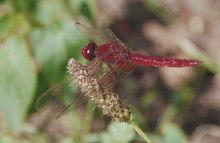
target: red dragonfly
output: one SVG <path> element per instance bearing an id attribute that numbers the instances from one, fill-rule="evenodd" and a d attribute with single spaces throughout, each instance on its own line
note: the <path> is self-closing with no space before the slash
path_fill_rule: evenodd
<path id="1" fill-rule="evenodd" d="M 198 60 L 186 59 L 181 59 L 166 57 L 149 56 L 138 53 L 136 53 L 132 51 L 126 46 L 108 29 L 105 30 L 100 32 L 92 29 L 78 22 L 76 24 L 78 28 L 81 31 L 89 38 L 95 43 L 89 43 L 88 45 L 84 46 L 82 50 L 82 54 L 85 59 L 90 61 L 96 59 L 102 63 L 105 63 L 109 65 L 113 65 L 116 66 L 116 70 L 119 70 L 125 72 L 129 72 L 133 70 L 134 66 L 144 66 L 165 67 L 189 67 L 201 65 L 202 62 Z"/>
<path id="2" fill-rule="evenodd" d="M 107 64 L 109 68 L 107 70 L 99 79 L 100 85 L 105 88 L 110 88 L 114 85 L 115 77 L 115 72 L 120 71 L 126 73 L 130 73 L 135 66 L 143 66 L 166 67 L 188 67 L 197 66 L 201 64 L 202 62 L 198 60 L 186 59 L 181 59 L 165 57 L 148 56 L 130 51 L 130 49 L 126 46 L 108 29 L 101 31 L 97 31 L 90 28 L 78 22 L 76 24 L 77 28 L 85 34 L 89 38 L 93 41 L 87 45 L 82 48 L 82 54 L 85 59 L 90 61 L 94 61 L 92 65 L 90 65 L 91 69 L 91 74 L 93 74 L 99 66 L 103 63 Z M 63 81 L 57 85 L 53 87 L 41 95 L 38 99 L 36 103 L 36 108 L 40 109 L 53 99 L 52 104 L 57 104 L 51 108 L 57 107 L 62 109 L 58 111 L 58 118 L 65 113 L 69 107 L 75 103 L 76 99 L 72 99 L 72 97 L 68 95 L 71 94 L 72 90 L 66 93 L 67 97 L 68 98 L 64 99 L 65 94 L 55 95 L 63 89 L 63 87 L 67 87 L 71 84 L 72 80 L 71 78 L 66 81 Z M 87 94 L 85 92 L 80 95 Z M 114 78 L 108 78 L 112 76 Z M 61 102 L 65 102 L 66 100 L 66 104 Z M 62 107 L 59 105 L 63 105 Z"/>

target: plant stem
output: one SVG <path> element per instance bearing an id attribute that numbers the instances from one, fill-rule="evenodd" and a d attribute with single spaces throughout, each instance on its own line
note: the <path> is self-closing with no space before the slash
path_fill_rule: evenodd
<path id="1" fill-rule="evenodd" d="M 133 120 L 130 124 L 141 137 L 148 143 L 152 143 L 150 139 L 147 135 L 147 134 L 143 132 L 141 128 L 140 128 Z"/>

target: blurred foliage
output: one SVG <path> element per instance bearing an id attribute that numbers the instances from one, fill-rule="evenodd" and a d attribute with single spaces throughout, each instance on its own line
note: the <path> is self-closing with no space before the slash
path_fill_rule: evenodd
<path id="1" fill-rule="evenodd" d="M 27 45 L 22 37 L 14 35 L 4 41 L 0 48 L 1 66 L 1 74 L 4 75 L 1 79 L 1 102 L 0 107 L 1 105 L 1 110 L 5 115 L 6 120 L 14 131 L 18 131 L 21 127 L 22 121 L 26 115 L 27 110 L 30 106 L 31 101 L 33 97 L 36 85 L 36 72 L 33 65 L 31 56 L 28 51 Z"/>
<path id="2" fill-rule="evenodd" d="M 1 9 L 0 35 L 1 39 L 1 46 L 0 50 L 1 60 L 1 67 L 0 71 L 3 76 L 1 79 L 1 86 L 0 95 L 2 99 L 0 106 L 4 119 L 8 124 L 10 129 L 16 133 L 21 132 L 23 120 L 28 117 L 28 113 L 30 106 L 34 106 L 35 94 L 38 93 L 37 89 L 45 89 L 49 86 L 43 87 L 40 87 L 46 85 L 45 83 L 37 86 L 37 81 L 44 80 L 49 85 L 56 83 L 62 79 L 66 73 L 66 61 L 71 57 L 79 58 L 80 50 L 83 45 L 87 40 L 79 32 L 74 25 L 74 21 L 65 8 L 65 3 L 56 0 L 52 1 L 21 1 L 8 1 L 2 2 L 0 9 Z M 39 76 L 40 80 L 36 77 L 41 74 L 44 76 Z M 47 6 L 52 3 L 51 7 Z"/>
<path id="3" fill-rule="evenodd" d="M 66 74 L 66 65 L 70 56 L 82 61 L 81 49 L 89 40 L 79 32 L 75 25 L 75 21 L 86 21 L 97 27 L 111 27 L 126 43 L 130 47 L 134 47 L 136 51 L 142 51 L 151 54 L 179 56 L 188 56 L 204 61 L 204 66 L 193 69 L 160 69 L 156 71 L 154 68 L 138 69 L 131 75 L 122 78 L 116 87 L 118 94 L 126 95 L 125 99 L 132 105 L 132 111 L 136 120 L 142 129 L 149 132 L 152 139 L 155 143 L 183 143 L 196 141 L 200 142 L 204 136 L 197 132 L 197 127 L 204 124 L 214 124 L 218 126 L 219 120 L 220 98 L 218 98 L 220 86 L 219 72 L 220 68 L 219 39 L 219 15 L 218 8 L 212 2 L 202 1 L 196 5 L 189 2 L 153 0 L 133 1 L 126 0 L 120 1 L 102 0 L 98 1 L 93 0 L 0 0 L 0 7 L 0 121 L 0 142 L 4 143 L 23 142 L 61 142 L 65 143 L 82 142 L 124 143 L 131 142 L 142 142 L 142 140 L 127 124 L 111 122 L 105 117 L 101 118 L 101 112 L 90 109 L 94 107 L 89 101 L 85 110 L 74 110 L 66 116 L 54 121 L 42 113 L 36 112 L 34 108 L 37 97 L 46 90 L 63 79 Z M 81 118 L 80 112 L 85 112 L 85 118 Z M 200 11 L 200 4 L 206 12 Z"/>
<path id="4" fill-rule="evenodd" d="M 134 139 L 135 135 L 135 133 L 133 129 L 128 124 L 124 123 L 116 123 L 112 122 L 109 126 L 107 130 L 107 132 L 102 132 L 101 135 L 101 141 L 99 142 L 108 143 L 119 143 L 117 142 L 125 143 L 130 142 Z"/>

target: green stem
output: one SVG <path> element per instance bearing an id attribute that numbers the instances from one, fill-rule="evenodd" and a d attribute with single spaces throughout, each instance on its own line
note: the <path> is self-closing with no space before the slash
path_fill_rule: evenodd
<path id="1" fill-rule="evenodd" d="M 141 137 L 148 143 L 152 143 L 150 139 L 147 135 L 147 134 L 143 132 L 139 126 L 138 126 L 133 120 L 130 124 Z"/>

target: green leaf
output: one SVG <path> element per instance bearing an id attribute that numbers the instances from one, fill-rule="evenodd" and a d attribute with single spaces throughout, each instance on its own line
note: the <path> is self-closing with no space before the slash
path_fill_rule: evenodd
<path id="1" fill-rule="evenodd" d="M 1 77 L 0 82 L 0 112 L 3 112 L 6 120 L 11 128 L 14 132 L 18 132 L 22 124 L 22 122 L 25 117 L 30 104 L 34 94 L 36 83 L 36 71 L 35 71 L 31 56 L 29 55 L 26 43 L 24 41 L 21 37 L 17 36 L 9 37 L 5 42 L 0 45 L 0 73 Z"/>
<path id="2" fill-rule="evenodd" d="M 37 29 L 31 32 L 31 41 L 33 49 L 34 52 L 37 60 L 40 64 L 42 66 L 42 70 L 47 80 L 51 83 L 55 83 L 63 79 L 63 78 L 66 73 L 66 65 L 69 58 L 73 56 L 76 58 L 80 56 L 81 52 L 81 48 L 82 46 L 85 42 L 85 37 L 84 39 L 80 33 L 79 35 L 79 33 L 74 26 L 74 23 L 64 19 L 62 22 L 58 22 L 45 28 L 41 30 Z"/>
<path id="3" fill-rule="evenodd" d="M 12 143 L 16 141 L 12 138 L 12 136 L 7 135 L 9 136 L 4 135 L 6 136 L 0 136 L 1 137 L 0 140 L 1 143 Z"/>
<path id="4" fill-rule="evenodd" d="M 0 21 L 0 41 L 4 39 L 5 38 L 7 37 L 10 32 L 12 25 L 13 27 L 13 23 L 14 17 L 12 16 L 6 16 L 8 17 L 1 18 Z"/>
<path id="5" fill-rule="evenodd" d="M 50 27 L 44 30 L 36 30 L 32 32 L 31 37 L 31 41 L 34 53 L 37 60 L 40 64 L 42 66 L 42 70 L 47 79 L 48 80 L 55 83 L 63 78 L 63 76 L 66 70 L 65 65 L 67 61 L 67 51 L 65 48 L 64 37 L 62 32 L 59 27 L 55 24 Z"/>
<path id="6" fill-rule="evenodd" d="M 161 129 L 163 136 L 162 143 L 187 143 L 187 138 L 182 129 L 178 126 L 174 124 L 169 122 L 166 122 L 162 124 Z"/>
<path id="7" fill-rule="evenodd" d="M 35 11 L 35 9 L 37 5 L 37 1 L 33 0 L 18 0 L 14 1 L 11 1 L 12 4 L 14 9 L 17 13 L 20 12 L 30 12 L 26 14 L 30 14 L 34 9 Z"/>
<path id="8" fill-rule="evenodd" d="M 64 6 L 64 2 L 59 0 L 41 0 L 38 2 L 38 6 L 37 13 L 34 15 L 36 16 L 38 20 L 47 25 L 53 24 L 53 23 L 61 20 L 65 17 L 66 17 L 68 13 L 67 12 L 66 8 Z"/>
<path id="9" fill-rule="evenodd" d="M 40 65 L 44 75 L 49 83 L 56 83 L 59 81 L 61 81 L 66 73 L 66 65 L 69 58 L 73 56 L 76 58 L 81 54 L 81 50 L 82 46 L 85 42 L 85 36 L 84 38 L 76 28 L 75 24 L 72 20 L 72 18 L 67 16 L 68 14 L 64 8 L 61 1 L 53 0 L 53 3 L 46 1 L 41 1 L 39 7 L 40 9 L 36 15 L 37 18 L 43 23 L 44 23 L 45 27 L 40 29 L 33 29 L 30 35 L 30 39 L 33 50 L 36 58 Z M 53 8 L 56 7 L 57 9 Z"/>
<path id="10" fill-rule="evenodd" d="M 91 21 L 92 21 L 92 14 L 90 9 L 88 3 L 85 2 L 81 4 L 83 5 L 80 6 L 80 11 L 82 14 L 84 16 Z"/>
<path id="11" fill-rule="evenodd" d="M 134 139 L 135 135 L 135 133 L 133 129 L 129 124 L 121 122 L 112 122 L 108 128 L 108 132 L 102 133 L 101 136 L 102 141 L 100 142 L 107 143 L 126 143 L 130 142 Z"/>
<path id="12" fill-rule="evenodd" d="M 61 141 L 59 142 L 64 143 L 76 143 L 74 142 L 72 137 L 68 137 L 66 138 L 65 138 Z"/>
<path id="13" fill-rule="evenodd" d="M 75 14 L 78 14 L 85 17 L 86 18 L 91 22 L 93 23 L 95 22 L 95 18 L 97 14 L 97 1 L 95 0 L 69 0 L 69 5 L 68 5 Z"/>

